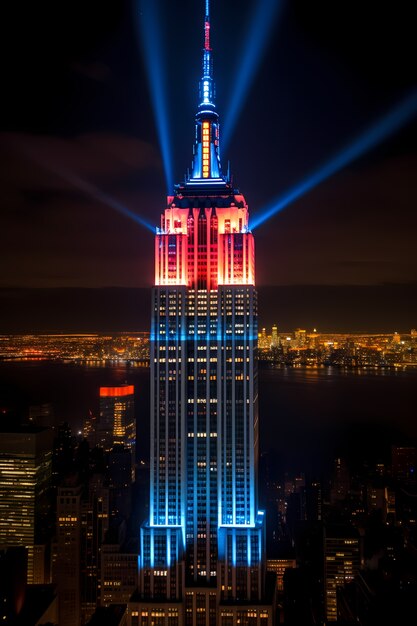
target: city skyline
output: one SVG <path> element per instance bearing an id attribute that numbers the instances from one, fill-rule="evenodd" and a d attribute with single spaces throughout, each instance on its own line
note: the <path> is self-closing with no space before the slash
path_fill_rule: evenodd
<path id="1" fill-rule="evenodd" d="M 3 120 L 2 160 L 4 164 L 2 231 L 9 233 L 3 249 L 4 261 L 0 285 L 6 308 L 14 303 L 8 287 L 145 287 L 151 284 L 152 268 L 148 261 L 153 237 L 93 196 L 89 185 L 118 200 L 134 213 L 145 207 L 142 217 L 153 223 L 163 196 L 152 191 L 165 185 L 140 43 L 136 31 L 137 6 L 127 2 L 99 8 L 105 21 L 99 27 L 95 19 L 96 5 L 82 11 L 81 3 L 51 11 L 57 25 L 54 31 L 41 24 L 44 14 L 37 12 L 19 44 L 11 41 L 7 75 L 8 113 Z M 270 39 L 244 102 L 223 161 L 231 157 L 238 184 L 243 183 L 253 214 L 304 177 L 409 95 L 415 88 L 414 45 L 406 10 L 374 15 L 372 8 L 316 3 L 314 11 L 299 2 L 283 3 L 273 24 Z M 392 291 L 398 292 L 401 309 L 408 300 L 415 302 L 417 271 L 414 254 L 416 126 L 412 121 L 385 142 L 326 181 L 257 229 L 259 285 L 279 285 L 295 304 L 302 299 L 303 285 L 316 295 L 308 306 L 322 315 L 320 290 L 327 304 L 336 288 L 338 300 L 359 306 L 365 291 L 365 299 L 386 301 L 388 313 L 396 309 Z M 170 100 L 172 144 L 178 149 L 178 163 L 187 164 L 186 147 L 191 137 L 187 122 L 196 102 L 193 88 L 198 82 L 198 64 L 186 56 L 187 47 L 200 45 L 191 28 L 199 13 L 197 3 L 174 6 L 162 1 L 157 6 L 169 23 L 182 23 L 189 33 L 186 41 L 175 41 L 173 31 L 166 27 L 168 90 L 175 84 L 175 67 L 186 66 L 190 77 L 178 97 Z M 225 78 L 237 75 L 249 19 L 256 4 L 249 1 L 217 9 L 216 36 L 219 111 L 227 117 L 234 82 Z M 239 31 L 239 45 L 231 46 L 221 29 Z M 47 311 L 51 300 L 59 304 L 60 294 L 46 294 L 42 308 Z M 271 324 L 268 298 L 260 306 Z M 257 154 L 256 163 L 244 161 L 247 152 Z M 17 25 L 17 17 L 11 8 L 11 26 Z M 142 236 L 144 243 L 138 250 L 137 239 Z M 269 251 L 276 250 L 272 264 Z M 77 187 L 80 179 L 89 184 Z M 138 271 L 127 269 L 134 263 Z"/>
<path id="2" fill-rule="evenodd" d="M 350 369 L 370 367 L 397 370 L 417 367 L 417 330 L 413 329 L 408 333 L 324 333 L 316 330 L 298 328 L 291 331 L 284 331 L 275 325 L 268 328 L 261 326 L 258 333 L 259 359 L 262 365 L 272 364 L 276 367 L 306 366 L 313 367 L 334 366 Z M 61 332 L 56 334 L 36 334 L 0 335 L 0 360 L 6 364 L 21 363 L 72 363 L 94 367 L 108 365 L 117 366 L 121 365 L 148 369 L 150 365 L 150 348 L 151 332 L 102 334 L 98 333 L 70 334 Z"/>

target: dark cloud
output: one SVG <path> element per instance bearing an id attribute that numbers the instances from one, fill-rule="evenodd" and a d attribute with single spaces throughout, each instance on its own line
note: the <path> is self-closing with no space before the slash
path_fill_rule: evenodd
<path id="1" fill-rule="evenodd" d="M 139 175 L 143 171 L 160 168 L 160 161 L 156 147 L 139 139 L 109 132 L 86 133 L 70 138 L 54 136 L 11 133 L 0 134 L 1 161 L 5 163 L 4 182 L 29 187 L 52 186 L 51 175 L 56 171 L 68 172 L 91 179 L 117 180 L 132 169 Z M 62 177 L 62 181 L 54 181 L 55 187 L 68 186 Z"/>
<path id="2" fill-rule="evenodd" d="M 403 155 L 372 163 L 364 163 L 360 167 L 347 170 L 339 174 L 278 214 L 256 232 L 258 269 L 258 279 L 261 284 L 339 284 L 376 285 L 386 282 L 400 282 L 417 280 L 417 257 L 415 253 L 415 234 L 417 230 L 417 215 L 413 208 L 417 203 L 417 159 L 415 155 Z M 263 253 L 268 250 L 275 250 L 276 263 L 271 263 L 268 254 Z"/>
<path id="3" fill-rule="evenodd" d="M 91 61 L 93 62 L 77 63 L 73 64 L 72 67 L 73 71 L 92 80 L 99 82 L 105 82 L 110 80 L 113 75 L 110 67 L 104 63 L 97 62 Z"/>
<path id="4" fill-rule="evenodd" d="M 135 248 L 133 238 L 140 236 L 141 228 L 131 228 L 129 220 L 115 212 L 112 208 L 88 193 L 88 187 L 78 186 L 80 180 L 99 189 L 128 207 L 134 212 L 149 211 L 152 206 L 148 190 L 142 179 L 152 178 L 152 172 L 158 172 L 160 164 L 156 150 L 151 145 L 139 140 L 109 133 L 91 133 L 70 139 L 54 137 L 8 134 L 2 135 L 0 159 L 4 162 L 2 186 L 3 199 L 0 220 L 1 231 L 8 234 L 3 243 L 0 280 L 2 285 L 46 286 L 55 284 L 78 286 L 100 284 L 137 284 L 131 273 L 126 271 L 128 262 L 133 262 L 138 252 Z M 134 172 L 135 184 L 124 185 Z M 145 271 L 139 280 L 143 280 L 149 272 Z"/>

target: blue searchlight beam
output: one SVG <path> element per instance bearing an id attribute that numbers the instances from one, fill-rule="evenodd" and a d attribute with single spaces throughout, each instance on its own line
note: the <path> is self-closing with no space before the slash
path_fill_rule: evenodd
<path id="1" fill-rule="evenodd" d="M 242 39 L 243 47 L 239 57 L 240 61 L 231 90 L 231 98 L 226 108 L 221 139 L 223 153 L 227 148 L 245 100 L 273 30 L 279 12 L 283 4 L 283 0 L 255 0 L 253 12 L 250 21 L 250 29 L 247 36 Z"/>
<path id="2" fill-rule="evenodd" d="M 129 209 L 123 204 L 116 199 L 107 194 L 94 185 L 69 172 L 55 170 L 54 172 L 71 184 L 100 202 L 106 205 L 132 220 L 139 225 L 143 226 L 153 233 L 155 232 L 155 228 L 143 218 Z"/>
<path id="3" fill-rule="evenodd" d="M 167 106 L 169 100 L 166 86 L 167 82 L 164 68 L 167 64 L 163 62 L 162 56 L 164 47 L 157 15 L 158 11 L 158 0 L 143 0 L 142 2 L 136 1 L 135 17 L 138 25 L 139 36 L 144 54 L 146 70 L 155 117 L 158 136 L 162 157 L 165 177 L 168 194 L 173 192 L 173 180 L 171 150 L 171 140 L 170 136 Z"/>
<path id="4" fill-rule="evenodd" d="M 367 131 L 358 137 L 349 145 L 330 160 L 312 173 L 303 181 L 280 196 L 271 203 L 252 220 L 251 226 L 252 230 L 258 227 L 303 195 L 334 174 L 361 156 L 381 143 L 410 121 L 417 113 L 417 91 L 415 91 L 384 117 L 377 122 Z"/>
<path id="5" fill-rule="evenodd" d="M 35 162 L 38 166 L 51 173 L 56 175 L 81 191 L 113 209 L 154 233 L 155 229 L 152 225 L 143 218 L 132 211 L 119 201 L 104 192 L 96 186 L 76 175 L 70 171 L 51 163 L 50 159 L 45 158 L 39 151 L 27 146 L 25 142 L 15 138 L 13 142 L 13 148 L 21 152 L 28 158 Z"/>

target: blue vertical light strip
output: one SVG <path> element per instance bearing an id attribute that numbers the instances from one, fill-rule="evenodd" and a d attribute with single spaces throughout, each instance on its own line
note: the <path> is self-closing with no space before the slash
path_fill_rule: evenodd
<path id="1" fill-rule="evenodd" d="M 166 66 L 166 59 L 163 59 L 164 42 L 159 23 L 158 12 L 159 4 L 158 0 L 136 0 L 135 5 L 136 18 L 138 26 L 139 41 L 141 41 L 153 107 L 155 113 L 157 130 L 162 157 L 168 194 L 173 192 L 173 186 L 171 138 L 169 130 L 169 119 L 167 106 L 168 100 L 167 78 L 165 70 Z"/>
<path id="2" fill-rule="evenodd" d="M 322 182 L 374 148 L 403 127 L 417 115 L 417 90 L 398 105 L 392 111 L 382 118 L 331 159 L 308 176 L 303 181 L 286 192 L 275 200 L 261 212 L 255 216 L 251 223 L 251 229 L 255 229 L 269 219 Z"/>
<path id="3" fill-rule="evenodd" d="M 232 561 L 233 567 L 236 567 L 237 563 L 236 552 L 236 540 L 237 542 L 236 535 L 236 528 L 232 528 Z"/>
<path id="4" fill-rule="evenodd" d="M 224 117 L 222 137 L 222 146 L 223 154 L 227 148 L 245 100 L 272 33 L 283 4 L 283 0 L 254 0 L 254 8 L 249 23 L 249 31 L 247 35 L 239 38 L 242 42 L 242 48 L 239 58 L 239 65 L 232 84 L 230 100 L 226 108 L 226 113 Z M 270 80 L 276 80 L 272 75 Z"/>
<path id="5" fill-rule="evenodd" d="M 167 535 L 166 542 L 167 540 L 166 549 L 166 560 L 168 569 L 171 565 L 171 531 L 169 528 L 167 531 Z"/>
<path id="6" fill-rule="evenodd" d="M 155 565 L 154 543 L 154 535 L 155 529 L 151 527 L 150 532 L 150 566 L 152 569 Z"/>

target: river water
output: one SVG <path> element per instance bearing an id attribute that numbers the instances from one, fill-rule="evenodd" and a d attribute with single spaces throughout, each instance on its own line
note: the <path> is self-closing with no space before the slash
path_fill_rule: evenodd
<path id="1" fill-rule="evenodd" d="M 374 461 L 378 460 L 389 462 L 390 445 L 417 444 L 417 371 L 357 370 L 344 370 L 332 368 L 306 369 L 260 369 L 259 384 L 260 430 L 260 451 L 267 454 L 273 472 L 323 471 L 337 455 L 346 456 L 351 462 Z M 21 415 L 25 415 L 29 404 L 53 402 L 57 423 L 66 420 L 77 433 L 88 411 L 98 412 L 98 389 L 102 385 L 134 384 L 139 458 L 147 459 L 149 454 L 149 369 L 125 366 L 82 365 L 38 362 L 2 363 L 0 365 L 0 407 L 14 406 Z"/>

